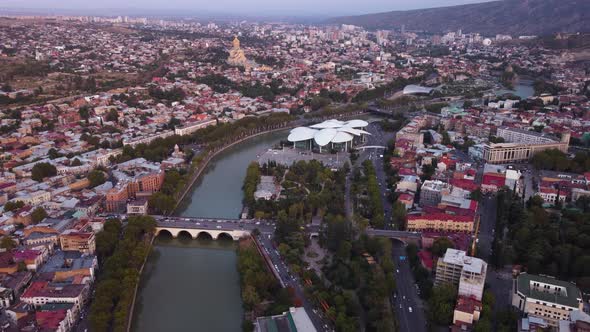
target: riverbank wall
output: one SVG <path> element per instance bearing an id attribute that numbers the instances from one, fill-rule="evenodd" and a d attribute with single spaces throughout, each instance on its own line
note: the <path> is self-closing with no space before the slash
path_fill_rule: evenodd
<path id="1" fill-rule="evenodd" d="M 135 314 L 135 306 L 138 292 L 141 281 L 143 274 L 144 268 L 151 253 L 156 236 L 154 233 L 151 238 L 149 247 L 148 248 L 148 252 L 144 259 L 144 260 L 139 271 L 138 278 L 134 291 L 133 298 L 129 312 L 130 314 L 128 318 L 126 331 L 131 332 L 133 319 Z"/>

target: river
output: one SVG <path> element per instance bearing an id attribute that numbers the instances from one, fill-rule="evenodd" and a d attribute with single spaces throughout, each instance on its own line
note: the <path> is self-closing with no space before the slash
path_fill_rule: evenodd
<path id="1" fill-rule="evenodd" d="M 534 95 L 533 81 L 532 80 L 521 78 L 523 79 L 519 79 L 513 90 L 505 89 L 496 90 L 495 92 L 498 97 L 504 94 L 509 93 L 513 94 L 523 99 L 525 99 Z"/>
<path id="2" fill-rule="evenodd" d="M 243 313 L 240 293 L 239 276 L 236 266 L 237 258 L 235 251 L 236 244 L 232 242 L 203 240 L 175 239 L 158 237 L 154 243 L 154 248 L 143 273 L 134 316 L 133 330 L 142 332 L 171 331 L 241 331 L 241 326 Z M 243 192 L 241 188 L 248 164 L 256 159 L 256 155 L 287 137 L 286 130 L 256 137 L 225 150 L 212 160 L 185 200 L 181 204 L 177 212 L 181 216 L 217 218 L 238 218 L 242 207 Z"/>

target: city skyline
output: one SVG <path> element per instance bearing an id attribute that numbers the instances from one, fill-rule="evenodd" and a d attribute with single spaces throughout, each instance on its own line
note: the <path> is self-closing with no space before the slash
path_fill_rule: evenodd
<path id="1" fill-rule="evenodd" d="M 402 10 L 408 10 L 439 7 L 488 2 L 490 0 L 445 0 L 441 1 L 427 0 L 419 0 L 410 2 L 401 0 L 388 1 L 384 0 L 372 0 L 368 2 L 360 2 L 349 0 L 341 1 L 331 0 L 323 1 L 319 4 L 311 0 L 303 0 L 299 1 L 289 0 L 278 3 L 270 0 L 255 0 L 244 2 L 233 0 L 221 0 L 214 3 L 201 1 L 179 0 L 173 0 L 164 2 L 160 0 L 151 0 L 145 1 L 135 0 L 127 1 L 123 4 L 113 0 L 106 0 L 98 4 L 85 5 L 73 0 L 46 1 L 42 0 L 9 0 L 0 5 L 0 8 L 8 9 L 45 11 L 49 13 L 62 12 L 89 14 L 93 11 L 98 11 L 102 15 L 106 15 L 110 11 L 114 14 L 144 15 L 148 13 L 156 16 L 156 10 L 163 15 L 189 15 L 193 16 L 218 14 L 274 16 L 331 16 L 355 14 L 363 14 Z"/>
<path id="2" fill-rule="evenodd" d="M 590 331 L 590 113 L 590 19 L 580 14 L 590 7 L 578 0 L 509 0 L 454 6 L 468 0 L 440 0 L 445 7 L 350 16 L 395 7 L 432 5 L 435 0 L 350 2 L 290 0 L 274 4 L 267 0 L 220 0 L 211 5 L 198 0 L 144 0 L 94 2 L 67 0 L 0 0 L 0 308 L 0 326 L 8 331 L 103 332 L 130 330 L 145 332 L 198 330 L 263 332 L 428 331 L 513 331 L 527 325 L 531 330 Z"/>

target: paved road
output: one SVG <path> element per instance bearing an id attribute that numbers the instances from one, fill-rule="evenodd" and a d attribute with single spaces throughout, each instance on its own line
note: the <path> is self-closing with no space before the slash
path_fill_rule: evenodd
<path id="1" fill-rule="evenodd" d="M 268 255 L 272 262 L 274 268 L 281 278 L 281 283 L 287 287 L 293 288 L 296 297 L 301 300 L 306 311 L 312 322 L 318 331 L 332 331 L 330 323 L 312 303 L 306 297 L 304 293 L 304 289 L 299 278 L 289 270 L 289 268 L 282 259 L 278 250 L 273 247 L 272 242 L 272 237 L 274 232 L 262 232 L 257 238 L 263 249 Z"/>
<path id="2" fill-rule="evenodd" d="M 275 227 L 272 221 L 247 220 L 209 219 L 197 219 L 174 217 L 167 217 L 155 216 L 158 226 L 163 227 L 169 227 L 193 229 L 197 229 L 221 231 L 229 231 L 240 230 L 253 231 L 254 229 L 258 229 L 262 232 L 273 232 Z"/>
<path id="3" fill-rule="evenodd" d="M 408 261 L 400 258 L 405 256 L 405 245 L 398 241 L 393 241 L 393 256 L 396 268 L 396 290 L 392 297 L 392 305 L 395 311 L 396 317 L 400 325 L 400 331 L 408 331 L 417 332 L 426 331 L 426 319 L 422 302 L 417 292 L 417 288 Z M 372 160 L 376 171 L 377 180 L 380 186 L 381 195 L 384 209 L 384 215 L 386 223 L 386 230 L 369 229 L 366 233 L 378 236 L 385 236 L 390 237 L 393 231 L 390 224 L 392 213 L 392 203 L 389 199 L 389 191 L 387 187 L 387 179 L 384 168 L 383 158 L 379 157 L 385 152 L 382 150 L 376 150 L 372 151 L 365 151 L 359 158 L 360 163 L 362 158 Z M 382 131 L 379 123 L 371 123 L 367 129 L 372 135 L 368 137 L 367 145 L 375 145 L 386 146 L 388 141 L 394 137 L 394 133 L 387 133 Z M 402 232 L 398 233 L 402 236 L 413 236 L 420 237 L 420 233 Z"/>
<path id="4" fill-rule="evenodd" d="M 422 301 L 418 295 L 412 272 L 407 259 L 401 259 L 406 256 L 405 247 L 400 241 L 394 241 L 392 254 L 395 262 L 396 270 L 396 291 L 393 296 L 393 305 L 400 327 L 399 331 L 406 331 L 417 332 L 426 331 L 426 318 L 424 312 L 424 307 Z"/>
<path id="5" fill-rule="evenodd" d="M 478 245 L 479 251 L 478 256 L 488 263 L 488 270 L 486 279 L 486 283 L 490 286 L 490 290 L 493 294 L 495 298 L 494 313 L 504 310 L 510 306 L 510 298 L 512 283 L 512 278 L 510 269 L 503 269 L 495 270 L 489 263 L 492 253 L 492 246 L 495 234 L 495 229 L 497 213 L 497 198 L 493 195 L 483 197 L 479 210 L 480 216 L 480 231 L 478 235 Z"/>
<path id="6" fill-rule="evenodd" d="M 377 150 L 369 151 L 369 159 L 372 160 L 376 173 L 377 180 L 379 184 L 384 211 L 385 222 L 388 227 L 391 220 L 392 212 L 392 205 L 388 198 L 389 192 L 387 186 L 387 178 L 384 169 L 383 156 L 384 150 L 378 148 Z M 395 134 L 382 131 L 380 124 L 374 122 L 369 125 L 367 129 L 372 135 L 368 136 L 367 145 L 386 146 L 388 142 Z"/>
<path id="7" fill-rule="evenodd" d="M 479 251 L 478 256 L 487 261 L 488 261 L 492 253 L 492 244 L 495 233 L 495 229 L 497 209 L 497 204 L 496 197 L 492 195 L 487 195 L 483 197 L 479 207 L 480 222 L 479 233 L 477 238 Z"/>

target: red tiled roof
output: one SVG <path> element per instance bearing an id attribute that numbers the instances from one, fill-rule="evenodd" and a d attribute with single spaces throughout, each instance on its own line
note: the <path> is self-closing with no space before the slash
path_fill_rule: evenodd
<path id="1" fill-rule="evenodd" d="M 29 260 L 33 260 L 39 256 L 40 252 L 41 251 L 35 250 L 24 250 L 20 251 L 13 251 L 14 258 L 16 261 Z"/>
<path id="2" fill-rule="evenodd" d="M 456 310 L 468 313 L 473 313 L 476 309 L 477 308 L 482 308 L 482 303 L 475 298 L 473 297 L 458 296 L 457 303 L 455 308 Z"/>
<path id="3" fill-rule="evenodd" d="M 43 330 L 56 331 L 62 321 L 66 318 L 67 314 L 66 310 L 62 309 L 56 309 L 58 310 L 46 311 L 39 311 L 35 313 L 35 317 L 37 322 L 42 329 Z"/>
<path id="4" fill-rule="evenodd" d="M 418 257 L 419 257 L 424 267 L 425 267 L 430 270 L 432 269 L 434 264 L 432 255 L 429 251 L 425 250 L 420 250 L 418 253 Z"/>
<path id="5" fill-rule="evenodd" d="M 483 176 L 482 184 L 487 185 L 494 185 L 498 187 L 504 186 L 505 182 L 505 176 L 504 174 L 492 173 L 485 173 Z"/>
<path id="6" fill-rule="evenodd" d="M 437 213 L 441 213 L 451 215 L 467 216 L 474 217 L 475 213 L 475 209 L 469 208 L 471 209 L 464 209 L 459 207 L 451 206 L 446 206 L 443 208 L 441 208 L 433 206 L 424 206 L 423 209 L 425 212 L 430 214 Z"/>
<path id="7" fill-rule="evenodd" d="M 443 213 L 428 213 L 430 214 L 418 215 L 408 215 L 408 221 L 413 220 L 437 220 L 453 222 L 473 222 L 474 220 L 473 216 L 454 215 Z"/>
<path id="8" fill-rule="evenodd" d="M 414 199 L 414 195 L 407 193 L 402 193 L 398 195 L 398 200 L 403 201 L 413 201 Z"/>
<path id="9" fill-rule="evenodd" d="M 472 180 L 464 179 L 450 179 L 450 182 L 449 182 L 452 186 L 461 188 L 465 190 L 472 191 L 474 191 L 480 187 Z"/>
<path id="10" fill-rule="evenodd" d="M 38 281 L 32 283 L 25 291 L 20 298 L 33 298 L 37 297 L 60 298 L 67 298 L 76 297 L 80 295 L 85 286 L 83 285 L 70 284 L 63 286 L 58 287 L 54 287 L 47 282 Z"/>

